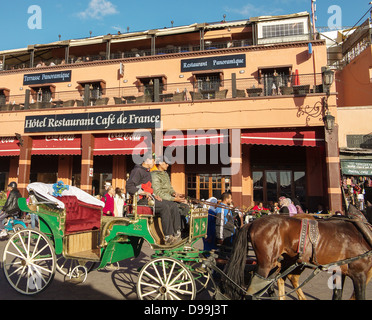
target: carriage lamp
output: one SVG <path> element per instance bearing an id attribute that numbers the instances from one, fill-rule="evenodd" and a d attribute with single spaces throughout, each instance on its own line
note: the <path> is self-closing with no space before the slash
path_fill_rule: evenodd
<path id="1" fill-rule="evenodd" d="M 323 122 L 324 120 L 325 127 L 327 131 L 332 132 L 334 128 L 335 121 L 335 117 L 331 115 L 331 114 L 328 110 L 327 113 L 323 118 Z"/>
<path id="2" fill-rule="evenodd" d="M 328 68 L 328 67 L 326 68 L 322 68 L 322 77 L 323 87 L 324 89 L 328 96 L 329 94 L 330 88 L 334 80 L 334 71 Z"/>

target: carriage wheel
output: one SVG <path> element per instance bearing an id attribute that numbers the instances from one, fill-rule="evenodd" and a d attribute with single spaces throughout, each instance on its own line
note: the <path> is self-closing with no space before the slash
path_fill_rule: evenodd
<path id="1" fill-rule="evenodd" d="M 88 273 L 94 268 L 96 262 L 92 262 L 88 261 L 87 262 L 79 261 L 75 259 L 69 259 L 65 258 L 61 253 L 61 255 L 57 255 L 56 265 L 57 271 L 66 277 L 70 277 L 73 269 L 80 265 L 85 267 L 86 268 Z"/>
<path id="2" fill-rule="evenodd" d="M 191 300 L 195 299 L 196 291 L 196 285 L 192 273 L 178 260 L 171 258 L 156 258 L 145 265 L 140 272 L 137 285 L 137 291 L 138 297 L 142 300 Z"/>
<path id="3" fill-rule="evenodd" d="M 24 229 L 11 236 L 6 245 L 3 255 L 3 268 L 6 279 L 13 288 L 20 293 L 27 295 L 34 295 L 44 290 L 50 284 L 54 277 L 56 266 L 56 258 L 54 248 L 46 235 L 36 230 Z"/>

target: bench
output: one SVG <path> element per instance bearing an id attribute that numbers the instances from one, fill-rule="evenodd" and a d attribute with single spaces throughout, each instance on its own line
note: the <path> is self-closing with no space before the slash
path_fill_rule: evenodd
<path id="1" fill-rule="evenodd" d="M 98 206 L 87 204 L 78 200 L 76 196 L 63 196 L 58 198 L 65 206 L 66 217 L 65 222 L 65 234 L 69 234 L 83 231 L 98 230 L 100 229 L 102 208 Z"/>

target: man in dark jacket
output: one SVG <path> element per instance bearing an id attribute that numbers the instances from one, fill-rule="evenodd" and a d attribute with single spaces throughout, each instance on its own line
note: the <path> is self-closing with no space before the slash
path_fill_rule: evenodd
<path id="1" fill-rule="evenodd" d="M 0 214 L 0 238 L 6 236 L 7 234 L 5 229 L 4 228 L 4 221 L 7 217 L 16 216 L 20 215 L 21 212 L 18 205 L 18 199 L 22 196 L 17 188 L 17 184 L 15 182 L 11 182 L 8 186 L 8 191 L 10 191 L 7 199 Z"/>
<path id="2" fill-rule="evenodd" d="M 126 185 L 126 191 L 132 196 L 136 193 L 138 194 L 140 199 L 137 203 L 139 205 L 148 205 L 148 200 L 152 198 L 155 202 L 155 213 L 160 215 L 161 219 L 163 232 L 165 237 L 164 240 L 166 244 L 172 244 L 175 240 L 174 236 L 176 235 L 178 230 L 174 230 L 175 220 L 179 215 L 177 206 L 171 205 L 169 201 L 163 200 L 159 197 L 153 194 L 152 181 L 150 171 L 154 164 L 154 160 L 150 156 L 145 159 L 141 165 L 136 164 L 131 172 Z"/>

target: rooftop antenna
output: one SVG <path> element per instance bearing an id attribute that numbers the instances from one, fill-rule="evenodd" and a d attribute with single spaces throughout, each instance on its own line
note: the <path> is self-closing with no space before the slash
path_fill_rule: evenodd
<path id="1" fill-rule="evenodd" d="M 226 17 L 226 14 L 224 14 L 223 17 L 223 22 L 226 22 L 226 19 L 225 21 Z"/>
<path id="2" fill-rule="evenodd" d="M 127 30 L 128 33 L 130 29 L 130 28 L 128 25 Z"/>
<path id="3" fill-rule="evenodd" d="M 61 41 L 61 35 L 59 33 L 58 38 L 59 36 L 59 41 Z"/>
<path id="4" fill-rule="evenodd" d="M 90 37 L 92 37 L 92 31 L 89 31 Z"/>
<path id="5" fill-rule="evenodd" d="M 315 23 L 316 19 L 317 19 L 315 15 L 316 11 L 316 3 L 315 5 L 316 0 L 311 0 L 311 5 L 312 19 L 313 39 L 316 40 L 316 28 Z"/>
<path id="6" fill-rule="evenodd" d="M 172 29 L 173 28 L 174 22 L 172 19 L 171 24 Z"/>

